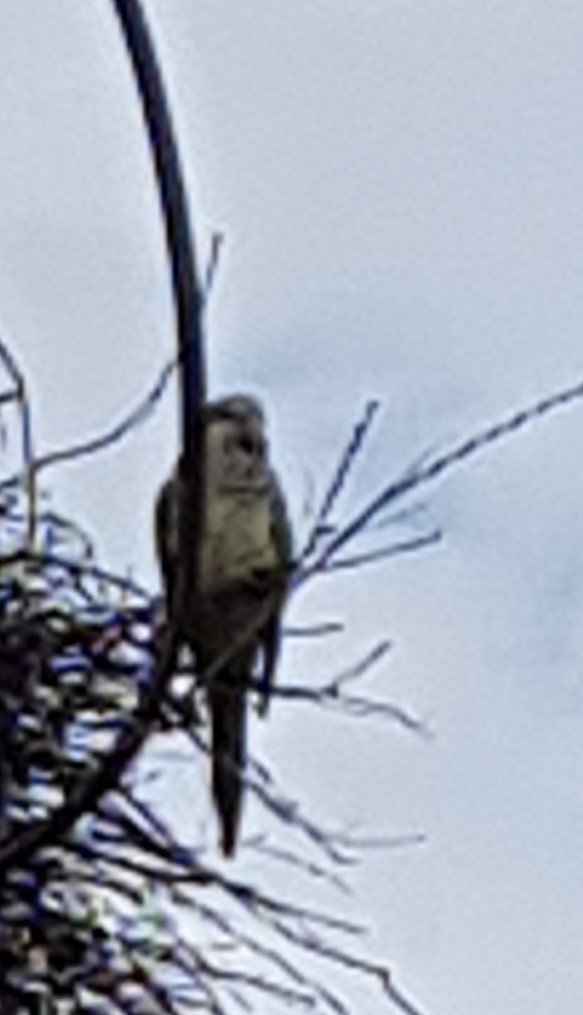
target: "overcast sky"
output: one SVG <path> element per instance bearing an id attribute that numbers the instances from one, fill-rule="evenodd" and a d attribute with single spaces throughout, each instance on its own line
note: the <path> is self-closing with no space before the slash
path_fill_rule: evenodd
<path id="1" fill-rule="evenodd" d="M 347 0 L 151 0 L 145 5 L 155 28 L 177 118 L 193 199 L 202 262 L 214 229 L 225 232 L 225 246 L 208 316 L 210 390 L 252 389 L 266 401 L 274 447 L 300 533 L 305 502 L 322 486 L 367 398 L 378 397 L 384 407 L 346 504 L 353 507 L 410 461 L 583 376 L 583 5 L 563 0 Z M 333 824 L 355 821 L 372 833 L 426 833 L 424 848 L 370 855 L 357 874 L 355 910 L 371 925 L 370 952 L 394 964 L 399 981 L 430 1015 L 580 1014 L 583 1001 L 581 856 L 583 843 L 583 613 L 582 404 L 532 428 L 425 491 L 427 519 L 447 532 L 442 547 L 356 575 L 327 580 L 291 607 L 290 619 L 343 618 L 348 632 L 322 649 L 288 646 L 284 676 L 309 682 L 356 657 L 383 634 L 394 639 L 393 653 L 370 685 L 429 720 L 435 737 L 427 744 L 390 727 L 316 717 L 277 704 L 259 744 L 285 784 Z M 0 6 L 0 328 L 30 379 L 39 447 L 46 450 L 103 430 L 141 396 L 173 349 L 172 315 L 158 212 L 135 95 L 109 5 L 93 0 L 7 0 Z M 156 587 L 149 522 L 153 495 L 175 454 L 175 406 L 170 392 L 152 421 L 120 449 L 51 475 L 54 502 L 86 523 L 109 561 Z M 261 816 L 250 806 L 245 819 L 249 832 L 259 829 Z M 371 999 L 366 1015 L 386 1010 Z"/>

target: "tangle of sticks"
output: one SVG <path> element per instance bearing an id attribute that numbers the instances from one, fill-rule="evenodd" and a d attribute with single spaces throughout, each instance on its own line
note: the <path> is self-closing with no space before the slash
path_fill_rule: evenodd
<path id="1" fill-rule="evenodd" d="M 159 670 L 158 598 L 99 566 L 91 542 L 78 525 L 37 506 L 35 546 L 28 545 L 28 493 L 9 480 L 0 486 L 0 1009 L 8 1014 L 32 1011 L 35 999 L 51 1013 L 187 1013 L 195 1008 L 226 1013 L 234 1009 L 241 992 L 326 1011 L 348 1012 L 339 994 L 303 968 L 302 953 L 374 978 L 396 1004 L 388 970 L 354 954 L 353 938 L 359 930 L 348 922 L 283 899 L 256 886 L 231 880 L 204 860 L 203 850 L 183 842 L 143 798 L 138 770 L 123 765 L 116 780 L 109 782 L 112 761 L 120 765 L 120 744 L 136 726 L 142 733 L 184 730 L 196 765 L 206 749 L 204 738 L 177 706 L 172 679 L 162 691 L 156 686 L 157 726 L 143 712 Z M 358 843 L 324 830 L 257 765 L 251 765 L 247 786 L 271 816 L 305 842 L 296 854 L 290 846 L 272 857 L 303 871 L 308 878 L 340 883 L 332 868 L 352 863 Z M 344 689 L 383 659 L 389 645 L 381 643 L 368 655 L 318 688 L 281 687 L 281 698 L 333 706 L 355 715 L 373 711 L 416 729 L 415 721 L 399 710 L 355 696 Z M 197 931 L 185 937 L 178 912 L 195 914 Z M 195 682 L 194 670 L 182 666 L 178 680 Z M 230 949 L 238 956 L 235 963 L 220 958 Z M 323 859 L 308 858 L 314 849 Z M 348 936 L 349 948 L 337 939 Z"/>

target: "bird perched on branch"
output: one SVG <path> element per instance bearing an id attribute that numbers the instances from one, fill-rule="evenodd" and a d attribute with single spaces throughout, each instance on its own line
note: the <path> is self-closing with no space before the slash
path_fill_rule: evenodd
<path id="1" fill-rule="evenodd" d="M 222 848 L 226 856 L 234 854 L 242 804 L 242 770 L 245 762 L 247 693 L 254 682 L 260 696 L 260 713 L 266 714 L 279 650 L 281 616 L 291 567 L 292 541 L 284 498 L 269 461 L 263 411 L 255 400 L 245 395 L 234 395 L 208 404 L 203 411 L 205 467 L 205 501 L 202 524 L 197 604 L 185 635 L 196 658 L 200 680 L 206 689 L 211 725 L 212 791 L 221 826 Z M 178 544 L 180 500 L 184 487 L 177 469 L 162 488 L 156 506 L 156 542 L 170 622 L 175 606 L 181 563 Z"/>

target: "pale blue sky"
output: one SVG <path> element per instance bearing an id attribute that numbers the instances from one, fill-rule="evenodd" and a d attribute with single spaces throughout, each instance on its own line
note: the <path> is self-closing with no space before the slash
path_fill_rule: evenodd
<path id="1" fill-rule="evenodd" d="M 210 389 L 252 388 L 262 394 L 272 418 L 273 442 L 297 519 L 311 483 L 320 487 L 365 399 L 378 396 L 385 406 L 351 503 L 428 448 L 438 447 L 583 374 L 580 322 L 583 317 L 583 7 L 568 0 L 292 0 L 153 0 L 145 5 L 155 26 L 176 109 L 204 256 L 213 228 L 224 230 L 226 244 L 209 314 Z M 576 459 L 583 437 L 583 404 L 498 448 L 439 485 L 430 499 L 428 518 L 447 530 L 443 547 L 351 578 L 329 579 L 292 608 L 291 617 L 344 616 L 350 633 L 324 650 L 289 647 L 284 674 L 308 682 L 386 633 L 396 641 L 393 653 L 374 685 L 429 719 L 436 737 L 426 745 L 384 726 L 315 719 L 277 704 L 259 745 L 286 782 L 333 820 L 359 819 L 370 831 L 427 833 L 423 849 L 370 856 L 357 875 L 357 910 L 374 927 L 369 950 L 394 964 L 401 983 L 430 1015 L 579 1015 L 583 1001 L 583 893 L 578 872 L 583 841 L 582 483 Z M 0 7 L 0 326 L 34 384 L 38 439 L 45 450 L 103 429 L 145 390 L 172 349 L 172 323 L 160 229 L 137 108 L 109 5 L 65 0 L 21 0 Z M 155 583 L 149 525 L 153 493 L 174 455 L 174 408 L 168 396 L 155 420 L 120 450 L 52 476 L 58 506 L 84 517 L 109 558 Z M 259 828 L 260 816 L 248 808 L 248 830 Z M 366 1015 L 385 1010 L 371 999 Z"/>

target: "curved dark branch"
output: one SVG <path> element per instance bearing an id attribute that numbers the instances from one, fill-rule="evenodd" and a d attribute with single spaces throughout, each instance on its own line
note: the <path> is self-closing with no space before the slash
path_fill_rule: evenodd
<path id="1" fill-rule="evenodd" d="M 177 316 L 181 401 L 181 461 L 185 494 L 179 520 L 179 543 L 182 548 L 181 588 L 178 595 L 180 627 L 195 598 L 202 527 L 202 505 L 204 501 L 204 459 L 201 421 L 201 412 L 205 397 L 205 371 L 202 326 L 202 300 L 197 281 L 195 255 L 188 203 L 179 156 L 163 81 L 139 0 L 112 0 L 130 56 L 149 137 L 164 219 Z"/>
<path id="2" fill-rule="evenodd" d="M 139 0 L 112 0 L 130 57 L 148 133 L 164 219 L 177 317 L 178 351 L 182 399 L 182 440 L 183 462 L 187 479 L 187 507 L 181 520 L 180 538 L 187 564 L 180 594 L 181 604 L 191 602 L 195 592 L 202 515 L 204 462 L 202 457 L 199 424 L 205 389 L 200 295 L 197 286 L 194 247 L 184 183 L 163 81 Z M 123 728 L 114 749 L 95 772 L 79 782 L 63 804 L 48 820 L 33 823 L 0 848 L 0 876 L 11 864 L 21 864 L 42 847 L 54 842 L 68 832 L 83 813 L 93 810 L 101 798 L 118 783 L 124 770 L 137 754 L 157 717 L 176 664 L 177 642 L 174 632 L 167 630 L 159 648 L 156 670 L 149 673 L 139 706 Z"/>

